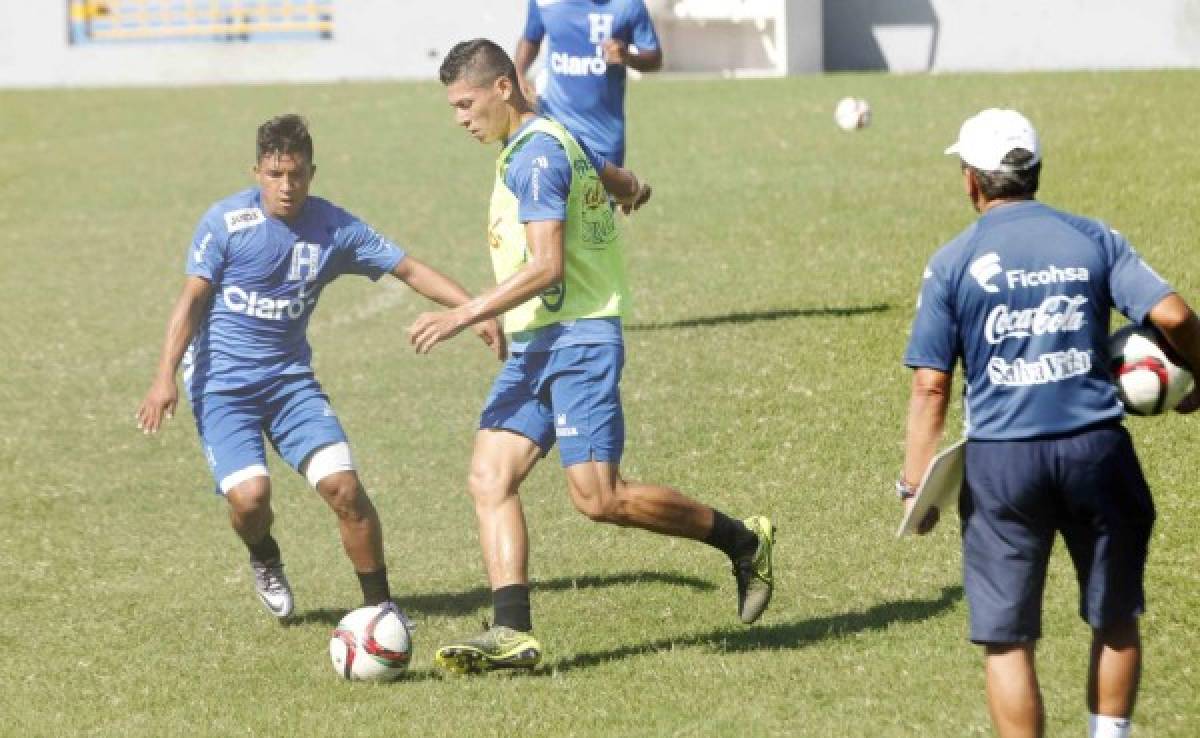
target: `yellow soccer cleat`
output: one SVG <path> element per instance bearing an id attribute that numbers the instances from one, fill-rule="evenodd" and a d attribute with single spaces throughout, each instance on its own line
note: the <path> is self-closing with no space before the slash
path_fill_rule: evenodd
<path id="1" fill-rule="evenodd" d="M 775 533 L 775 529 L 770 519 L 764 516 L 754 516 L 743 521 L 747 528 L 751 530 L 758 538 L 758 545 L 753 555 L 734 560 L 733 573 L 737 581 L 739 617 L 744 624 L 751 624 L 758 620 L 769 604 L 774 588 L 772 554 Z"/>
<path id="2" fill-rule="evenodd" d="M 541 660 L 541 644 L 531 634 L 503 626 L 487 627 L 485 621 L 485 632 L 471 639 L 439 648 L 434 657 L 435 664 L 449 672 L 457 674 L 476 674 L 499 669 L 533 669 Z"/>

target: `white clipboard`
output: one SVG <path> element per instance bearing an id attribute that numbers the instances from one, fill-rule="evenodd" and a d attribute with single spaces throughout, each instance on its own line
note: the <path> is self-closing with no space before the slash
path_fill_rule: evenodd
<path id="1" fill-rule="evenodd" d="M 960 440 L 937 454 L 927 468 L 919 486 L 914 502 L 905 515 L 896 532 L 896 537 L 900 538 L 907 534 L 914 533 L 920 523 L 931 508 L 937 508 L 940 515 L 949 507 L 957 504 L 964 477 L 965 438 Z"/>

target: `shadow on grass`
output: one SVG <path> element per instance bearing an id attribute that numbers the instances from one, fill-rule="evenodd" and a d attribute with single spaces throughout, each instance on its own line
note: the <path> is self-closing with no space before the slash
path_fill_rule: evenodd
<path id="1" fill-rule="evenodd" d="M 540 667 L 534 675 L 546 676 L 599 665 L 610 661 L 682 647 L 713 646 L 730 653 L 768 649 L 773 650 L 800 649 L 818 642 L 860 633 L 883 630 L 893 625 L 920 622 L 950 609 L 964 596 L 962 586 L 943 587 L 940 597 L 930 600 L 913 600 L 881 603 L 865 611 L 848 613 L 793 622 L 743 628 L 721 628 L 703 633 L 663 639 L 604 651 L 583 653 Z"/>
<path id="2" fill-rule="evenodd" d="M 649 331 L 696 327 L 707 327 L 728 324 L 736 324 L 787 319 L 813 317 L 848 317 L 882 312 L 892 309 L 888 303 L 877 303 L 872 305 L 849 307 L 824 307 L 783 309 L 747 312 L 738 312 L 721 315 L 703 316 L 672 321 L 626 324 L 625 331 Z"/>
<path id="3" fill-rule="evenodd" d="M 602 575 L 592 575 L 576 577 L 563 577 L 532 582 L 533 592 L 547 592 L 579 590 L 636 584 L 665 584 L 689 588 L 698 591 L 713 591 L 717 585 L 704 579 L 669 572 L 653 571 L 633 571 Z M 396 598 L 402 609 L 415 618 L 425 615 L 463 615 L 491 605 L 491 590 L 482 586 L 464 592 L 419 594 L 396 593 Z M 319 608 L 298 613 L 281 621 L 287 627 L 313 624 L 336 625 L 349 610 L 342 608 Z"/>

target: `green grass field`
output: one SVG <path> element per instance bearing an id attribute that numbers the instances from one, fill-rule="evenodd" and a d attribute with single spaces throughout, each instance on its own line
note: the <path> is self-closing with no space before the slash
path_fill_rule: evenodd
<path id="1" fill-rule="evenodd" d="M 1111 222 L 1189 299 L 1200 302 L 1200 218 L 1194 123 L 1200 116 L 1197 72 L 955 76 L 831 76 L 755 81 L 647 80 L 630 88 L 630 165 L 656 185 L 655 199 L 626 226 L 636 302 L 628 327 L 626 476 L 671 483 L 736 516 L 767 512 L 779 523 L 777 596 L 759 625 L 737 624 L 733 581 L 720 554 L 701 545 L 588 523 L 568 502 L 556 453 L 534 473 L 523 492 L 531 527 L 534 619 L 547 656 L 535 675 L 444 679 L 430 668 L 435 645 L 476 630 L 490 610 L 464 478 L 475 420 L 496 364 L 471 336 L 418 358 L 407 348 L 406 327 L 425 305 L 400 284 L 345 279 L 326 292 L 311 327 L 318 372 L 339 411 L 383 520 L 394 591 L 419 625 L 411 674 L 390 686 L 342 683 L 329 667 L 327 635 L 360 595 L 328 509 L 275 458 L 276 532 L 298 600 L 298 623 L 280 628 L 255 601 L 245 553 L 228 527 L 185 409 L 157 438 L 136 433 L 132 415 L 150 379 L 194 224 L 209 203 L 249 183 L 255 125 L 278 112 L 302 111 L 313 126 L 320 172 L 313 191 L 341 203 L 474 290 L 490 283 L 483 227 L 495 153 L 454 128 L 440 85 L 403 84 L 0 93 L 0 609 L 0 734 L 16 736 L 947 736 L 989 735 L 979 650 L 967 644 L 956 525 L 944 524 L 927 540 L 892 540 L 900 509 L 890 489 L 899 465 L 909 372 L 899 364 L 922 266 L 932 251 L 972 220 L 954 160 L 941 156 L 964 117 L 987 105 L 1018 106 L 1040 126 L 1046 153 L 1042 200 Z M 1195 470 L 1198 420 L 1178 417 L 1129 421 L 1160 508 L 1149 567 L 1145 678 L 1136 716 L 1139 736 L 1190 738 L 1200 732 L 1200 499 Z M 1051 735 L 1083 735 L 1087 628 L 1076 616 L 1074 575 L 1060 546 L 1052 568 L 1039 661 Z M 851 135 L 834 128 L 831 109 L 847 93 L 873 101 L 874 125 Z"/>

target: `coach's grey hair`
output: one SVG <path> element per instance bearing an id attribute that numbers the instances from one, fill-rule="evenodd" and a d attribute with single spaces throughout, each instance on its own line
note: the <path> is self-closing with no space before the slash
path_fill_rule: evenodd
<path id="1" fill-rule="evenodd" d="M 1042 162 L 1040 160 L 1033 164 L 1029 164 L 1035 155 L 1025 149 L 1017 148 L 1009 152 L 1002 161 L 1002 169 L 992 172 L 984 171 L 963 163 L 964 167 L 972 171 L 983 195 L 987 200 L 1010 198 L 1032 197 L 1038 189 Z"/>

